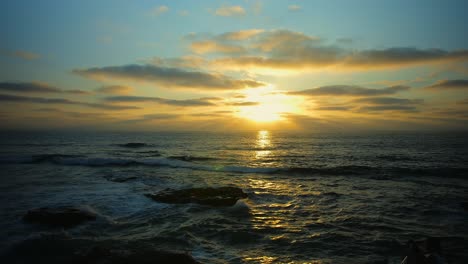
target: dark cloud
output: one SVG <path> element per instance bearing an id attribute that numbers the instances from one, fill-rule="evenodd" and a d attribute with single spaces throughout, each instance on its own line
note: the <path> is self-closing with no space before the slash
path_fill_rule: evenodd
<path id="1" fill-rule="evenodd" d="M 143 115 L 142 117 L 134 119 L 130 119 L 119 122 L 122 123 L 131 124 L 134 123 L 143 123 L 155 120 L 171 120 L 176 119 L 182 116 L 183 115 L 175 114 L 163 113 L 159 113 L 157 114 L 153 114 Z"/>
<path id="2" fill-rule="evenodd" d="M 409 112 L 417 112 L 419 111 L 416 106 L 398 105 L 376 105 L 374 106 L 363 106 L 358 109 L 358 112 L 373 112 L 390 111 Z"/>
<path id="3" fill-rule="evenodd" d="M 451 51 L 447 51 L 439 49 L 427 49 L 407 48 L 395 47 L 397 48 L 392 48 L 380 50 L 366 50 L 348 55 L 344 62 L 346 65 L 353 66 L 395 66 L 413 64 L 429 63 L 434 62 L 445 61 L 468 60 L 468 50 Z"/>
<path id="4" fill-rule="evenodd" d="M 383 97 L 379 97 L 375 98 L 371 97 L 369 98 L 361 98 L 353 100 L 353 103 L 356 103 L 360 105 L 357 111 L 360 112 L 372 112 L 389 111 L 412 112 L 417 112 L 419 111 L 417 107 L 425 102 L 421 99 L 407 99 L 403 98 Z"/>
<path id="5" fill-rule="evenodd" d="M 59 93 L 82 94 L 88 94 L 88 92 L 80 90 L 66 90 L 60 89 L 56 87 L 51 86 L 45 83 L 37 82 L 0 82 L 0 91 L 20 93 Z"/>
<path id="6" fill-rule="evenodd" d="M 112 97 L 108 97 L 103 99 L 110 102 L 115 102 L 146 103 L 148 102 L 168 105 L 177 106 L 209 106 L 216 105 L 210 101 L 214 99 L 212 97 L 193 99 L 182 100 L 168 99 L 156 97 L 131 96 L 130 96 L 116 96 Z"/>
<path id="7" fill-rule="evenodd" d="M 327 111 L 344 111 L 351 110 L 352 108 L 348 106 L 319 106 L 321 107 L 314 108 L 314 110 Z"/>
<path id="8" fill-rule="evenodd" d="M 124 94 L 128 94 L 132 92 L 133 90 L 133 88 L 129 86 L 115 85 L 110 85 L 106 86 L 103 86 L 96 89 L 96 92 L 106 94 L 117 94 L 119 95 Z"/>
<path id="9" fill-rule="evenodd" d="M 189 89 L 194 88 L 212 90 L 230 90 L 241 89 L 251 87 L 259 87 L 266 84 L 253 80 L 237 80 L 221 74 L 213 74 L 196 71 L 189 71 L 177 68 L 162 67 L 154 65 L 126 65 L 122 66 L 113 66 L 97 68 L 93 68 L 74 70 L 73 72 L 82 76 L 95 79 L 128 79 L 138 81 L 154 82 L 156 84 L 168 87 Z"/>
<path id="10" fill-rule="evenodd" d="M 426 88 L 430 89 L 450 89 L 455 90 L 460 89 L 458 90 L 468 89 L 468 80 L 462 79 L 455 79 L 453 80 L 444 80 L 440 81 L 435 84 L 432 85 Z"/>
<path id="11" fill-rule="evenodd" d="M 407 86 L 393 86 L 380 89 L 365 88 L 365 87 L 350 85 L 334 85 L 332 86 L 324 86 L 316 88 L 301 91 L 289 92 L 289 94 L 295 95 L 318 96 L 375 96 L 388 95 L 395 94 L 402 91 L 406 91 L 411 88 Z"/>
<path id="12" fill-rule="evenodd" d="M 26 93 L 59 93 L 62 91 L 59 89 L 43 83 L 35 82 L 1 82 L 0 85 L 0 90 L 3 91 L 11 92 Z"/>
<path id="13" fill-rule="evenodd" d="M 407 99 L 403 98 L 383 97 L 378 97 L 374 98 L 370 97 L 372 98 L 361 98 L 353 100 L 353 102 L 362 103 L 374 104 L 379 105 L 413 105 L 422 104 L 424 101 L 421 99 Z"/>
<path id="14" fill-rule="evenodd" d="M 48 98 L 34 97 L 20 96 L 12 95 L 0 94 L 0 102 L 21 103 L 28 103 L 51 104 L 75 105 L 77 105 L 95 108 L 107 110 L 122 110 L 139 109 L 139 107 L 132 106 L 112 105 L 107 104 L 91 103 L 81 102 L 60 98 Z"/>
<path id="15" fill-rule="evenodd" d="M 237 106 L 255 106 L 261 104 L 258 102 L 252 102 L 246 101 L 244 102 L 236 102 L 226 103 L 226 105 Z"/>
<path id="16" fill-rule="evenodd" d="M 107 116 L 106 114 L 93 112 L 94 113 L 82 112 L 64 111 L 60 109 L 54 108 L 39 108 L 41 109 L 37 109 L 34 111 L 40 112 L 55 113 L 63 115 L 70 117 L 77 118 L 94 118 Z"/>

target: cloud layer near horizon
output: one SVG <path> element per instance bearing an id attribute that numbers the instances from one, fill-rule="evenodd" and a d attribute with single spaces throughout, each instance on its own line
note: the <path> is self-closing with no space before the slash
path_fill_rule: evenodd
<path id="1" fill-rule="evenodd" d="M 261 69 L 286 70 L 313 70 L 329 68 L 336 70 L 371 70 L 404 67 L 427 64 L 468 61 L 468 50 L 464 49 L 450 51 L 436 48 L 430 49 L 422 49 L 411 47 L 393 47 L 377 49 L 352 50 L 332 44 L 328 44 L 323 40 L 315 36 L 311 36 L 298 32 L 287 30 L 273 30 L 267 31 L 258 29 L 254 31 L 246 30 L 211 36 L 192 36 L 193 41 L 191 45 L 192 50 L 197 53 L 212 53 L 228 55 L 214 58 L 210 62 L 215 68 L 219 67 L 231 70 L 257 70 Z M 244 36 L 241 38 L 226 38 L 226 34 Z M 234 53 L 239 56 L 230 56 Z"/>
<path id="2" fill-rule="evenodd" d="M 259 87 L 266 84 L 258 81 L 246 79 L 234 79 L 225 75 L 217 73 L 208 73 L 197 71 L 192 71 L 171 67 L 165 67 L 154 65 L 141 65 L 134 64 L 130 65 L 87 68 L 88 69 L 77 69 L 72 72 L 88 78 L 99 80 L 104 80 L 108 79 L 113 80 L 117 79 L 124 80 L 141 81 L 153 83 L 164 88 L 170 88 L 212 90 L 234 90 L 252 87 Z"/>

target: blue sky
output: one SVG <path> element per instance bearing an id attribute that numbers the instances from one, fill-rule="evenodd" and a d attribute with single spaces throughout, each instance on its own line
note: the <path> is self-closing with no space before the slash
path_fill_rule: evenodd
<path id="1" fill-rule="evenodd" d="M 396 107 L 371 105 L 377 113 L 366 113 L 370 127 L 380 127 L 376 115 L 386 113 L 396 116 L 395 126 L 428 127 L 456 127 L 466 116 L 464 100 L 466 95 L 468 33 L 466 33 L 468 2 L 464 1 L 279 1 L 254 0 L 234 1 L 133 1 L 125 0 L 103 1 L 18 1 L 0 2 L 0 32 L 3 37 L 0 43 L 0 87 L 1 93 L 24 97 L 26 92 L 15 92 L 12 85 L 38 83 L 64 90 L 79 90 L 89 94 L 60 94 L 61 98 L 74 101 L 117 104 L 115 101 L 106 101 L 105 94 L 95 92 L 104 86 L 131 86 L 132 93 L 126 96 L 142 96 L 178 100 L 218 97 L 225 101 L 212 104 L 212 108 L 202 112 L 232 112 L 241 124 L 244 117 L 237 115 L 248 107 L 230 107 L 237 93 L 244 93 L 243 89 L 234 87 L 214 92 L 201 86 L 191 87 L 172 82 L 160 72 L 198 72 L 205 77 L 222 76 L 227 79 L 254 80 L 282 93 L 300 91 L 327 86 L 357 86 L 370 89 L 382 89 L 393 84 L 411 87 L 398 94 L 400 99 L 422 99 L 425 104 L 410 103 L 400 108 L 414 111 L 398 112 Z M 341 117 L 363 119 L 363 109 L 370 109 L 368 105 L 349 105 L 365 102 L 350 98 L 337 100 L 336 94 L 319 95 L 307 95 L 293 100 L 299 104 L 275 115 L 283 117 L 267 124 L 259 119 L 245 121 L 246 126 L 279 126 L 280 121 L 287 122 L 283 127 L 307 127 L 305 123 L 293 125 L 292 123 L 337 120 Z M 64 112 L 90 112 L 85 107 L 68 111 L 69 105 L 56 104 L 54 113 L 45 113 L 42 117 L 13 115 L 11 109 L 19 104 L 34 112 L 45 101 L 5 96 L 2 117 L 12 126 L 27 127 L 22 119 L 37 122 L 43 118 L 72 121 Z M 141 120 L 145 116 L 180 112 L 181 108 L 159 108 L 151 103 L 130 101 L 140 107 L 138 111 L 126 111 L 124 117 L 130 120 Z M 223 34 L 256 30 L 255 34 L 241 40 L 223 39 Z M 272 111 L 259 107 L 272 98 L 256 98 L 258 107 L 249 110 L 260 112 Z M 103 126 L 125 128 L 117 117 L 122 114 L 108 113 L 118 120 Z M 149 118 L 142 128 L 158 127 L 158 120 Z M 141 73 L 148 68 L 129 69 L 129 65 L 152 65 L 151 72 Z M 218 115 L 216 120 L 198 120 L 200 124 L 223 122 Z M 440 121 L 429 120 L 425 123 L 418 119 L 434 116 Z M 83 127 L 99 121 L 82 119 Z M 181 129 L 180 120 L 172 120 L 175 129 Z M 457 113 L 455 120 L 453 114 L 444 120 L 443 112 Z M 331 111 L 325 109 L 343 109 L 342 113 Z M 193 64 L 194 58 L 204 63 Z M 191 59 L 191 65 L 187 66 L 187 58 Z M 184 108 L 188 112 L 200 111 Z M 55 98 L 60 95 L 46 94 Z"/>

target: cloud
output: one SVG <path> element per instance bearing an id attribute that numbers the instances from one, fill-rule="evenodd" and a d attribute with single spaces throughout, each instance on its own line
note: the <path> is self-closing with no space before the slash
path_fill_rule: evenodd
<path id="1" fill-rule="evenodd" d="M 367 88 L 359 86 L 349 85 L 334 85 L 330 86 L 324 86 L 316 88 L 299 91 L 290 92 L 288 93 L 293 95 L 316 96 L 375 96 L 388 95 L 395 94 L 402 91 L 406 91 L 411 88 L 408 86 L 401 86 L 403 85 L 394 86 L 378 89 Z"/>
<path id="2" fill-rule="evenodd" d="M 427 87 L 426 88 L 435 90 L 444 89 L 457 90 L 461 90 L 468 89 L 468 80 L 462 79 L 455 79 L 453 80 L 444 80 L 437 82 L 437 83 Z"/>
<path id="3" fill-rule="evenodd" d="M 261 104 L 258 102 L 251 102 L 247 101 L 245 102 L 236 102 L 228 103 L 225 105 L 238 106 L 255 106 Z"/>
<path id="4" fill-rule="evenodd" d="M 243 7 L 239 6 L 223 6 L 215 10 L 215 15 L 219 16 L 223 16 L 227 17 L 232 16 L 244 16 L 246 13 L 245 9 Z"/>
<path id="5" fill-rule="evenodd" d="M 58 93 L 81 94 L 88 94 L 88 92 L 80 90 L 65 90 L 54 87 L 46 83 L 40 82 L 0 82 L 0 91 L 19 93 Z"/>
<path id="6" fill-rule="evenodd" d="M 106 94 L 110 94 L 125 95 L 130 93 L 134 90 L 133 88 L 129 86 L 115 85 L 110 85 L 108 86 L 103 86 L 97 89 L 96 88 L 96 92 Z"/>
<path id="7" fill-rule="evenodd" d="M 313 109 L 315 110 L 326 111 L 344 111 L 351 110 L 352 108 L 348 106 L 323 106 L 319 107 Z"/>
<path id="8" fill-rule="evenodd" d="M 136 123 L 144 123 L 149 121 L 158 120 L 171 120 L 176 119 L 182 116 L 182 115 L 177 114 L 163 113 L 159 113 L 157 114 L 153 114 L 143 115 L 142 117 L 134 119 L 125 120 L 120 122 L 121 123 L 131 123 L 129 124 Z"/>
<path id="9" fill-rule="evenodd" d="M 235 45 L 218 43 L 219 42 L 213 41 L 196 41 L 198 42 L 193 42 L 190 47 L 192 51 L 199 54 L 212 53 L 223 53 L 228 54 L 232 53 L 236 54 L 245 53 L 245 49 L 243 47 Z"/>
<path id="10" fill-rule="evenodd" d="M 114 105 L 94 103 L 81 102 L 60 98 L 50 98 L 32 97 L 20 96 L 12 95 L 0 94 L 0 102 L 19 103 L 28 103 L 51 104 L 74 105 L 79 105 L 89 107 L 107 110 L 123 110 L 140 109 L 139 107 L 131 106 Z"/>
<path id="11" fill-rule="evenodd" d="M 41 57 L 40 54 L 35 53 L 27 51 L 21 50 L 17 50 L 11 53 L 12 56 L 26 60 L 35 60 L 40 58 Z"/>
<path id="12" fill-rule="evenodd" d="M 367 98 L 359 98 L 352 101 L 360 105 L 365 104 L 365 105 L 359 107 L 357 112 L 374 112 L 389 111 L 412 112 L 419 112 L 417 106 L 422 104 L 425 101 L 421 99 L 410 99 L 387 97 L 371 97 Z"/>
<path id="13" fill-rule="evenodd" d="M 407 99 L 403 98 L 385 97 L 376 97 L 372 98 L 359 98 L 354 100 L 354 102 L 362 103 L 366 103 L 380 105 L 411 105 L 420 104 L 424 102 L 422 99 Z"/>
<path id="14" fill-rule="evenodd" d="M 62 91 L 61 90 L 55 87 L 53 87 L 45 83 L 37 82 L 1 82 L 0 85 L 0 91 L 4 91 L 22 93 L 59 93 Z"/>
<path id="15" fill-rule="evenodd" d="M 156 7 L 151 11 L 151 15 L 156 16 L 158 16 L 169 11 L 169 7 L 165 6 L 166 5 L 163 5 Z"/>
<path id="16" fill-rule="evenodd" d="M 289 11 L 294 11 L 292 12 L 296 11 L 300 11 L 302 8 L 298 5 L 289 5 L 288 8 Z"/>
<path id="17" fill-rule="evenodd" d="M 265 31 L 262 29 L 250 29 L 248 30 L 242 30 L 233 32 L 229 32 L 222 34 L 219 37 L 218 35 L 218 39 L 225 40 L 232 40 L 236 41 L 249 39 L 250 38 L 263 32 Z"/>
<path id="18" fill-rule="evenodd" d="M 396 66 L 418 64 L 438 62 L 448 61 L 467 60 L 468 58 L 468 50 L 448 51 L 437 49 L 423 49 L 398 47 L 380 50 L 366 50 L 351 54 L 350 54 L 343 60 L 346 65 L 357 67 L 374 66 Z"/>
<path id="19" fill-rule="evenodd" d="M 39 108 L 41 109 L 37 109 L 34 111 L 40 112 L 57 113 L 71 117 L 76 118 L 90 118 L 94 119 L 98 117 L 108 117 L 106 114 L 102 113 L 98 113 L 94 112 L 92 113 L 84 112 L 64 111 L 60 109 L 54 108 Z"/>
<path id="20" fill-rule="evenodd" d="M 350 39 L 341 39 L 330 44 L 315 36 L 289 30 L 245 31 L 229 32 L 215 36 L 205 36 L 205 40 L 197 38 L 196 42 L 209 41 L 211 47 L 221 46 L 225 48 L 211 48 L 219 53 L 224 53 L 227 57 L 216 57 L 210 60 L 211 67 L 219 69 L 245 71 L 286 70 L 297 72 L 301 70 L 321 70 L 325 69 L 338 70 L 380 70 L 431 64 L 462 62 L 468 61 L 468 50 L 464 49 L 458 50 L 422 49 L 411 47 L 393 47 L 382 49 L 368 49 L 358 50 L 348 48 Z M 244 51 L 244 56 L 230 56 L 233 50 L 231 46 L 235 46 L 237 51 Z"/>
<path id="21" fill-rule="evenodd" d="M 111 97 L 104 98 L 105 101 L 112 102 L 119 102 L 136 103 L 134 102 L 140 103 L 144 103 L 148 102 L 168 105 L 175 106 L 179 106 L 183 107 L 188 106 L 192 107 L 195 106 L 209 106 L 216 105 L 210 101 L 217 100 L 210 97 L 194 99 L 183 100 L 167 99 L 156 97 L 131 96 L 115 96 Z"/>
<path id="22" fill-rule="evenodd" d="M 221 90 L 229 90 L 242 89 L 250 87 L 259 87 L 266 84 L 253 80 L 244 79 L 242 80 L 237 80 L 221 74 L 213 74 L 196 71 L 189 71 L 177 68 L 171 68 L 152 65 L 126 65 L 122 66 L 113 66 L 97 68 L 77 69 L 72 72 L 82 76 L 98 80 L 113 79 L 119 79 L 150 82 L 170 88 L 194 89 Z"/>

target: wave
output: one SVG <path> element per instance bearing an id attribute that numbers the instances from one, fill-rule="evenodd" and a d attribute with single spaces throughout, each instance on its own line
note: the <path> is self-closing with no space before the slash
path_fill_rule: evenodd
<path id="1" fill-rule="evenodd" d="M 468 168 L 460 167 L 421 167 L 417 168 L 401 167 L 378 167 L 354 165 L 350 166 L 318 167 L 257 167 L 226 165 L 214 165 L 191 162 L 215 159 L 207 157 L 176 156 L 152 158 L 130 158 L 108 157 L 88 157 L 81 155 L 49 154 L 42 155 L 24 156 L 0 157 L 0 164 L 25 164 L 48 163 L 69 166 L 87 166 L 94 167 L 117 166 L 154 166 L 190 169 L 195 170 L 243 173 L 279 174 L 288 175 L 355 175 L 360 176 L 364 175 L 378 179 L 383 178 L 399 176 L 430 176 L 454 178 L 465 178 L 468 173 Z"/>

